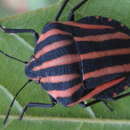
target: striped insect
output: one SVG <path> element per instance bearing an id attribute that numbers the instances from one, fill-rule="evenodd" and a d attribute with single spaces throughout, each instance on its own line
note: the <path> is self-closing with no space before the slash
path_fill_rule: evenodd
<path id="1" fill-rule="evenodd" d="M 76 10 L 80 8 L 87 0 L 83 0 L 74 7 L 70 12 L 68 17 L 68 21 L 63 22 L 59 22 L 59 18 L 63 11 L 69 0 L 65 0 L 62 5 L 55 18 L 55 21 L 49 23 L 45 25 L 40 36 L 35 30 L 31 29 L 11 29 L 0 26 L 3 31 L 7 33 L 33 33 L 36 39 L 36 44 L 35 48 L 34 53 L 30 61 L 26 62 L 7 54 L 0 49 L 0 53 L 6 56 L 23 63 L 26 64 L 25 69 L 26 74 L 29 79 L 24 85 L 17 93 L 12 102 L 10 106 L 6 117 L 4 121 L 4 125 L 6 123 L 11 110 L 13 104 L 17 96 L 21 91 L 29 82 L 34 81 L 40 84 L 42 88 L 46 90 L 51 99 L 52 104 L 38 103 L 30 103 L 26 105 L 20 117 L 21 120 L 26 110 L 31 107 L 38 107 L 49 108 L 55 106 L 58 102 L 65 106 L 73 106 L 79 103 L 82 107 L 86 107 L 100 102 L 104 102 L 108 106 L 111 111 L 113 109 L 108 105 L 106 101 L 111 99 L 116 100 L 130 95 L 130 93 L 120 94 L 129 86 L 130 58 L 130 35 L 129 37 L 130 31 L 127 27 L 112 19 L 98 16 L 88 16 L 76 21 L 74 15 Z M 86 104 L 83 102 L 90 99 L 94 100 Z"/>

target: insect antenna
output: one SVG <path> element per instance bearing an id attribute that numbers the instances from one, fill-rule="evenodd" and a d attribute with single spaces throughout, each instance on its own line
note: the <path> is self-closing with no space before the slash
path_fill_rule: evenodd
<path id="1" fill-rule="evenodd" d="M 0 53 L 7 57 L 19 62 L 26 64 L 29 62 L 26 61 L 22 61 L 24 60 L 19 59 L 8 54 L 1 50 L 0 49 Z"/>
<path id="2" fill-rule="evenodd" d="M 29 80 L 26 82 L 25 83 L 18 91 L 14 97 L 10 105 L 5 118 L 3 122 L 4 126 L 5 125 L 7 121 L 11 111 L 11 109 L 14 103 L 16 98 L 23 89 L 31 82 L 33 81 L 31 80 Z"/>
<path id="3" fill-rule="evenodd" d="M 70 0 L 64 0 L 64 1 L 59 10 L 54 19 L 56 21 L 58 21 L 64 9 L 69 1 Z"/>

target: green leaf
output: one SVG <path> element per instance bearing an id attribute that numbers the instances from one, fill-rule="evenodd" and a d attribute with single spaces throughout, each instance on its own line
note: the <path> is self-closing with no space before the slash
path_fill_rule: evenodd
<path id="1" fill-rule="evenodd" d="M 18 111 L 15 105 L 11 114 L 11 119 L 12 121 L 8 123 L 7 127 L 3 129 L 13 130 L 22 128 L 23 129 L 46 129 L 48 130 L 60 128 L 64 129 L 75 130 L 83 130 L 87 128 L 91 130 L 96 129 L 106 129 L 104 130 L 111 129 L 115 130 L 126 129 L 126 130 L 130 129 L 130 111 L 129 109 L 130 105 L 129 101 L 130 97 L 114 102 L 110 102 L 111 106 L 114 108 L 115 112 L 109 112 L 104 105 L 105 104 L 100 103 L 88 108 L 83 109 L 78 106 L 68 108 L 62 107 L 64 106 L 58 105 L 51 109 L 40 109 L 42 108 L 29 109 L 26 113 L 27 115 L 24 121 L 19 122 L 13 115 L 16 115 Z M 25 82 L 27 78 L 24 72 L 25 65 L 12 60 L 0 54 L 0 76 L 1 92 L 0 101 L 2 102 L 0 110 L 1 123 L 3 119 L 3 117 L 8 109 L 7 105 L 9 105 L 8 94 L 14 96 L 21 87 Z M 129 4 L 130 4 L 129 0 L 121 1 L 123 0 L 89 0 L 81 9 L 76 12 L 76 19 L 91 15 L 98 16 L 98 15 L 113 18 L 130 27 L 130 23 L 129 22 L 130 18 L 129 13 L 130 15 L 130 11 Z M 35 11 L 27 12 L 27 13 L 3 19 L 0 20 L 0 24 L 12 28 L 32 28 L 40 33 L 45 24 L 50 21 L 53 21 L 55 15 L 61 3 L 62 2 L 58 2 L 58 3 L 48 7 L 49 8 L 40 9 Z M 29 34 L 19 34 L 21 35 L 15 34 L 6 34 L 0 31 L 0 49 L 11 55 L 27 61 L 29 60 L 31 55 L 33 55 L 34 44 L 35 44 L 33 36 Z M 27 86 L 19 96 L 18 95 L 17 101 L 22 107 L 29 102 L 50 102 L 47 94 L 38 84 L 32 83 Z M 72 8 L 79 0 L 75 1 L 76 0 L 71 0 L 64 12 L 62 16 L 61 20 L 66 20 L 68 14 L 68 10 Z"/>
<path id="2" fill-rule="evenodd" d="M 43 118 L 35 117 L 25 117 L 23 121 L 22 122 L 18 121 L 16 116 L 11 116 L 10 122 L 5 126 L 1 126 L 0 128 L 6 130 L 13 130 L 17 129 L 22 130 L 33 130 L 31 129 L 40 130 L 54 130 L 61 129 L 61 126 L 63 130 L 86 130 L 86 127 L 89 130 L 98 130 L 96 129 L 103 130 L 111 130 L 109 129 L 118 130 L 128 130 L 130 127 L 130 122 L 126 120 L 119 120 L 121 121 L 110 119 L 112 120 L 103 120 L 97 119 L 91 120 L 91 119 L 71 118 L 63 118 L 47 117 Z M 2 115 L 0 118 L 0 123 L 2 123 L 3 117 Z"/>
<path id="3" fill-rule="evenodd" d="M 34 9 L 41 8 L 45 7 L 45 8 L 51 5 L 56 3 L 57 2 L 59 1 L 57 0 L 40 0 L 36 1 L 32 0 L 27 0 L 27 5 L 29 9 Z"/>
<path id="4" fill-rule="evenodd" d="M 6 89 L 6 87 L 0 85 L 0 94 L 1 104 L 3 104 L 0 109 L 1 112 L 4 110 L 13 99 L 13 95 Z M 16 99 L 14 106 L 14 111 L 16 112 L 17 110 L 20 114 L 21 113 L 23 108 L 22 107 Z"/>

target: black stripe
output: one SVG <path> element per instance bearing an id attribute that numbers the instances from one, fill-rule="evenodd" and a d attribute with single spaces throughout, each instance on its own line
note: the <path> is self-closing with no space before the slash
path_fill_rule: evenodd
<path id="1" fill-rule="evenodd" d="M 110 19 L 105 17 L 100 16 L 98 19 L 94 16 L 89 16 L 85 17 L 77 21 L 77 22 L 87 24 L 93 25 L 91 24 L 98 25 L 106 25 L 114 27 L 117 31 L 119 30 L 120 31 L 128 34 L 129 36 L 130 34 L 130 29 L 126 26 L 124 26 L 122 27 L 120 22 L 116 20 L 112 19 L 112 21 L 107 20 Z"/>
<path id="2" fill-rule="evenodd" d="M 42 41 L 38 44 L 36 46 L 34 52 L 35 54 L 44 47 L 50 44 L 54 44 L 52 43 L 64 40 L 72 40 L 72 36 L 71 35 L 67 35 L 59 34 L 58 35 L 54 35 L 47 38 L 43 41 Z"/>
<path id="3" fill-rule="evenodd" d="M 100 58 L 94 59 L 85 60 L 82 62 L 84 67 L 83 66 L 84 73 L 90 72 L 100 69 L 113 66 L 113 67 L 117 65 L 129 64 L 130 62 L 130 54 L 128 55 L 123 55 L 109 56 Z"/>
<path id="4" fill-rule="evenodd" d="M 77 78 L 68 82 L 64 82 L 54 83 L 41 83 L 42 88 L 48 91 L 51 90 L 66 90 L 73 87 L 73 86 L 78 84 L 82 82 L 82 79 L 81 78 Z"/>
<path id="5" fill-rule="evenodd" d="M 88 89 L 93 89 L 100 85 L 104 83 L 115 79 L 121 77 L 123 77 L 125 73 L 123 72 L 121 73 L 117 73 L 103 76 L 96 78 L 90 78 L 86 80 L 84 80 L 84 83 Z"/>
<path id="6" fill-rule="evenodd" d="M 116 93 L 117 95 L 122 92 L 124 91 L 124 87 L 127 85 L 128 85 L 126 80 L 123 81 L 116 85 L 98 94 L 94 96 L 95 99 L 100 100 L 106 99 L 107 100 L 111 100 L 113 96 L 113 93 Z"/>
<path id="7" fill-rule="evenodd" d="M 68 64 L 62 65 L 54 67 L 50 67 L 46 69 L 43 69 L 38 71 L 34 71 L 34 73 L 38 73 L 39 75 L 38 76 L 42 77 L 40 76 L 44 77 L 51 76 L 56 76 L 66 74 L 81 74 L 81 71 L 80 73 L 81 69 L 79 67 L 79 63 L 77 62 L 78 63 Z"/>
<path id="8" fill-rule="evenodd" d="M 49 52 L 48 52 L 42 56 L 38 59 L 37 59 L 36 63 L 37 62 L 35 65 L 37 66 L 42 64 L 44 62 L 55 59 L 55 58 L 59 58 L 66 55 L 71 54 L 77 54 L 77 50 L 76 49 L 75 44 L 70 44 L 72 45 L 69 45 L 62 47 L 56 49 Z"/>
<path id="9" fill-rule="evenodd" d="M 58 101 L 65 106 L 77 101 L 86 95 L 93 90 L 89 89 L 86 88 L 85 90 L 84 87 L 82 87 L 77 91 L 72 95 L 72 96 L 64 98 L 57 98 Z M 119 88 L 117 87 L 124 87 L 122 86 L 126 85 L 126 81 L 127 83 L 126 79 L 125 81 L 123 81 L 113 86 L 114 87 L 117 89 Z M 106 90 L 106 94 L 108 91 L 107 90 L 109 89 L 105 90 L 104 93 Z M 121 88 L 120 90 L 117 90 L 121 92 L 122 92 Z M 105 98 L 106 97 L 102 98 L 105 99 Z M 112 92 L 111 89 L 110 91 Z"/>
<path id="10" fill-rule="evenodd" d="M 89 16 L 85 17 L 77 21 L 77 22 L 85 24 L 89 24 L 98 25 L 105 25 L 113 27 L 118 27 L 119 29 L 120 25 L 120 22 L 116 21 L 117 20 L 108 21 L 109 18 L 100 16 L 98 16 L 99 18 L 98 19 L 94 16 Z"/>
<path id="11" fill-rule="evenodd" d="M 70 25 L 66 25 L 63 23 L 52 23 L 47 25 L 46 25 L 43 30 L 42 33 L 45 33 L 51 30 L 52 29 L 57 29 L 62 30 L 62 31 L 71 33 L 73 36 L 80 36 L 78 37 L 82 36 L 86 36 L 100 34 L 104 34 L 117 32 L 117 30 L 113 29 L 86 29 Z"/>
<path id="12" fill-rule="evenodd" d="M 33 71 L 32 68 L 36 67 L 36 64 L 38 63 L 32 62 L 25 70 L 26 75 L 30 75 L 28 76 L 34 78 L 39 77 L 43 77 L 52 76 L 56 76 L 66 74 L 80 74 L 82 77 L 82 73 L 78 62 L 77 63 L 69 64 L 62 65 L 48 68 L 47 69 L 43 69 L 38 71 Z"/>
<path id="13" fill-rule="evenodd" d="M 72 96 L 64 98 L 57 98 L 57 101 L 60 103 L 65 106 L 70 104 L 74 102 L 79 100 L 80 98 L 84 96 L 91 91 L 92 90 L 90 90 L 86 88 L 86 89 L 83 87 L 82 87 L 76 91 Z"/>
<path id="14" fill-rule="evenodd" d="M 86 53 L 99 51 L 112 50 L 117 49 L 130 48 L 130 40 L 112 39 L 114 40 L 109 40 L 98 42 L 89 42 L 91 41 L 87 42 L 89 41 L 77 42 L 76 44 L 78 48 L 80 54 L 84 54 Z"/>

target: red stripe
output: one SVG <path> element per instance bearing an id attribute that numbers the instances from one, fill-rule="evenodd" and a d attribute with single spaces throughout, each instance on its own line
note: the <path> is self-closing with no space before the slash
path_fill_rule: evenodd
<path id="1" fill-rule="evenodd" d="M 62 98 L 72 96 L 73 92 L 74 93 L 79 89 L 80 89 L 81 86 L 82 88 L 82 83 L 79 84 L 74 86 L 73 87 L 66 90 L 55 90 L 49 91 L 47 92 L 55 98 Z M 60 86 L 59 85 L 59 87 L 60 87 Z M 70 85 L 70 87 L 71 87 L 71 86 Z"/>
<path id="2" fill-rule="evenodd" d="M 83 79 L 85 80 L 89 78 L 94 78 L 102 76 L 116 73 L 125 72 L 130 72 L 130 64 L 122 64 L 124 65 L 120 65 L 109 67 L 103 68 L 95 71 L 86 73 L 83 75 Z"/>
<path id="3" fill-rule="evenodd" d="M 113 29 L 113 27 L 105 25 L 97 25 L 85 24 L 74 22 L 65 22 L 61 24 L 68 25 L 78 27 L 85 29 Z"/>
<path id="4" fill-rule="evenodd" d="M 42 77 L 40 80 L 40 82 L 45 83 L 53 83 L 66 82 L 70 81 L 79 77 L 81 76 L 77 74 L 66 74 L 64 75 L 54 76 Z"/>
<path id="5" fill-rule="evenodd" d="M 96 25 L 84 24 L 73 22 L 65 22 L 61 24 L 65 25 L 69 25 L 82 28 L 85 29 L 113 29 L 113 27 L 104 25 Z M 47 32 L 43 34 L 42 33 L 38 41 L 36 42 L 39 43 L 44 40 L 48 37 L 51 36 L 58 34 L 70 34 L 70 33 L 57 29 L 52 29 Z"/>
<path id="6" fill-rule="evenodd" d="M 39 51 L 36 53 L 35 57 L 38 58 L 48 52 L 59 48 L 62 47 L 72 44 L 72 41 L 70 40 L 63 40 L 61 41 L 55 42 L 52 44 L 48 45 L 44 47 Z"/>
<path id="7" fill-rule="evenodd" d="M 130 39 L 130 35 L 129 37 L 127 34 L 120 32 L 115 32 L 117 33 L 107 34 L 103 34 L 91 36 L 80 37 L 76 37 L 74 38 L 76 42 L 77 40 L 77 42 L 84 41 L 89 41 L 98 42 L 107 40 L 118 39 L 127 39 L 125 40 Z"/>
<path id="8" fill-rule="evenodd" d="M 126 54 L 130 54 L 130 48 L 122 48 L 124 49 L 120 49 L 108 50 L 95 52 L 91 52 L 86 54 L 81 54 L 80 56 L 82 60 L 92 59 L 99 58 L 107 56 L 118 55 Z"/>
<path id="9" fill-rule="evenodd" d="M 40 69 L 45 69 L 51 67 L 59 66 L 62 65 L 75 63 L 80 61 L 80 58 L 78 54 L 69 54 L 71 55 L 67 54 L 69 55 L 62 56 L 49 61 L 45 62 L 42 64 L 33 68 L 32 70 L 35 71 L 42 70 Z"/>
<path id="10" fill-rule="evenodd" d="M 117 84 L 123 81 L 124 80 L 126 79 L 123 77 L 118 79 L 117 79 L 110 82 L 108 82 L 102 85 L 98 86 L 92 91 L 83 97 L 79 100 L 68 105 L 68 106 L 72 106 L 81 102 L 92 98 L 96 95 L 107 89 L 112 87 Z"/>
<path id="11" fill-rule="evenodd" d="M 54 35 L 63 34 L 70 34 L 70 33 L 56 29 L 52 29 L 47 32 L 42 34 L 41 34 L 38 41 L 36 42 L 39 43 L 40 43 L 40 42 L 45 40 L 47 38 Z"/>

